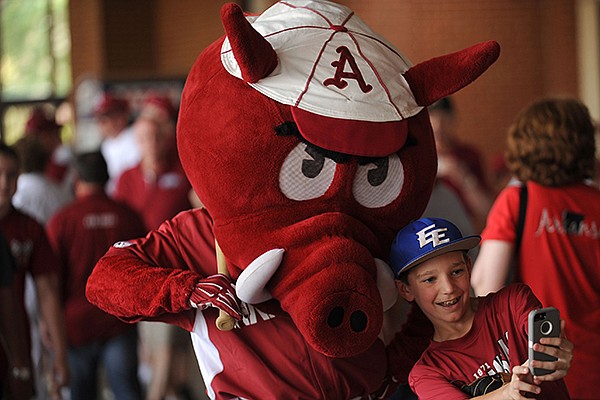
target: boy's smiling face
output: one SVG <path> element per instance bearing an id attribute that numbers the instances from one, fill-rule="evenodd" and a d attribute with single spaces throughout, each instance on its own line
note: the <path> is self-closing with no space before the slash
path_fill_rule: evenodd
<path id="1" fill-rule="evenodd" d="M 435 340 L 441 337 L 446 340 L 446 333 L 455 336 L 456 330 L 470 329 L 473 313 L 470 300 L 470 276 L 471 260 L 461 251 L 453 251 L 433 258 L 418 265 L 410 270 L 407 277 L 408 284 L 397 280 L 397 285 L 402 296 L 408 301 L 415 301 L 434 326 L 436 331 Z"/>

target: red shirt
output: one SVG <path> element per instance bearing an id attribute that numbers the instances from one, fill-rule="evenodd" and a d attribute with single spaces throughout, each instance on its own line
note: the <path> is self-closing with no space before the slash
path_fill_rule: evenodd
<path id="1" fill-rule="evenodd" d="M 13 284 L 14 275 L 16 267 L 14 260 L 10 251 L 10 247 L 7 240 L 0 233 L 0 287 L 9 287 Z"/>
<path id="2" fill-rule="evenodd" d="M 141 215 L 148 230 L 155 229 L 164 221 L 171 218 L 181 211 L 192 208 L 188 197 L 191 187 L 180 163 L 177 159 L 166 171 L 157 176 L 146 177 L 140 165 L 125 171 L 119 177 L 113 197 L 125 203 Z"/>
<path id="3" fill-rule="evenodd" d="M 189 299 L 192 289 L 201 276 L 216 274 L 214 242 L 210 220 L 202 210 L 184 211 L 144 238 L 114 245 L 99 262 L 88 281 L 87 294 L 89 300 L 105 310 L 129 321 L 137 321 L 141 319 L 160 320 L 176 324 L 190 331 L 199 364 L 210 398 L 232 398 L 236 396 L 251 399 L 347 399 L 365 397 L 379 389 L 389 372 L 386 347 L 379 339 L 366 353 L 347 359 L 333 359 L 318 353 L 306 343 L 291 319 L 274 300 L 255 306 L 247 306 L 250 315 L 241 322 L 240 327 L 229 332 L 221 332 L 214 326 L 219 311 L 213 308 L 202 311 L 190 310 Z M 411 339 L 397 335 L 394 355 L 423 351 Z M 416 359 L 407 360 L 408 356 L 395 363 L 409 366 L 395 376 L 406 374 Z"/>
<path id="4" fill-rule="evenodd" d="M 524 363 L 528 357 L 528 312 L 542 306 L 527 286 L 515 284 L 480 299 L 470 331 L 462 338 L 440 342 L 432 342 L 410 373 L 409 382 L 412 388 L 421 400 L 433 399 L 456 400 L 467 399 L 471 397 L 460 390 L 460 386 L 473 382 L 485 375 L 493 375 L 500 372 L 510 373 L 513 367 Z M 552 399 L 561 400 L 570 399 L 563 380 L 541 384 L 542 392 L 536 399 Z"/>
<path id="5" fill-rule="evenodd" d="M 489 192 L 490 188 L 486 177 L 481 159 L 480 152 L 476 150 L 473 146 L 463 143 L 455 143 L 448 155 L 448 157 L 458 160 L 467 170 L 467 172 L 473 175 L 476 179 L 478 184 L 485 192 Z M 439 178 L 453 190 L 457 194 L 466 210 L 471 215 L 475 214 L 472 209 L 465 197 L 464 189 L 458 186 L 445 176 Z"/>
<path id="6" fill-rule="evenodd" d="M 145 228 L 139 216 L 128 207 L 109 198 L 103 193 L 78 198 L 55 214 L 48 223 L 46 228 L 50 242 L 59 258 L 61 268 L 60 277 L 68 342 L 74 347 L 109 339 L 133 327 L 122 322 L 115 317 L 102 311 L 88 302 L 85 296 L 85 286 L 88 278 L 97 262 L 115 242 L 142 236 L 145 232 Z"/>
<path id="7" fill-rule="evenodd" d="M 58 261 L 49 243 L 44 229 L 37 221 L 16 209 L 12 208 L 10 212 L 0 220 L 0 233 L 5 237 L 9 244 L 18 269 L 15 274 L 15 279 L 13 284 L 17 295 L 17 312 L 23 314 L 23 320 L 28 324 L 29 318 L 26 312 L 25 305 L 25 282 L 26 274 L 31 274 L 34 279 L 39 275 L 58 272 Z M 29 346 L 31 342 L 29 337 L 26 338 Z M 29 333 L 29 326 L 27 326 L 25 331 Z"/>
<path id="8" fill-rule="evenodd" d="M 597 391 L 589 382 L 600 382 L 600 299 L 600 190 L 581 184 L 558 188 L 551 188 L 528 182 L 528 201 L 517 272 L 521 281 L 529 286 L 544 306 L 554 306 L 560 310 L 562 318 L 566 320 L 565 336 L 575 345 L 573 363 L 565 380 L 573 398 L 594 398 L 598 396 Z M 519 186 L 510 186 L 500 193 L 488 217 L 487 225 L 482 234 L 483 241 L 492 239 L 513 242 L 519 206 Z"/>
<path id="9" fill-rule="evenodd" d="M 10 249 L 8 243 L 4 237 L 0 234 L 0 290 L 5 290 L 12 286 L 14 274 L 14 262 L 10 253 Z M 4 380 L 8 371 L 8 355 L 6 354 L 4 346 L 0 346 L 0 387 L 4 382 Z"/>

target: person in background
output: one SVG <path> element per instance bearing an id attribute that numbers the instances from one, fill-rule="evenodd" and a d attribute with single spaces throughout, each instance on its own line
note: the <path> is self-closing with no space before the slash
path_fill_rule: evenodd
<path id="1" fill-rule="evenodd" d="M 113 197 L 127 204 L 141 215 L 147 230 L 155 229 L 166 220 L 171 218 L 180 212 L 192 208 L 189 195 L 191 187 L 178 158 L 175 131 L 177 111 L 168 98 L 151 94 L 144 101 L 133 126 L 142 154 L 142 159 L 138 165 L 123 172 L 118 180 Z M 185 381 L 188 362 L 193 356 L 189 334 L 179 327 L 158 322 L 148 322 L 144 321 L 140 323 L 143 364 L 151 377 L 145 377 L 148 400 L 158 400 L 168 396 L 185 399 L 189 398 L 189 386 Z M 202 379 L 197 375 L 197 382 Z"/>
<path id="2" fill-rule="evenodd" d="M 110 195 L 114 192 L 116 183 L 122 172 L 137 165 L 141 159 L 141 152 L 130 124 L 131 110 L 128 102 L 107 92 L 105 92 L 93 111 L 102 137 L 100 148 L 108 166 L 108 170 L 110 179 L 106 187 L 107 192 Z"/>
<path id="3" fill-rule="evenodd" d="M 44 170 L 45 175 L 53 182 L 57 184 L 67 191 L 71 191 L 71 183 L 70 164 L 73 158 L 72 150 L 63 143 L 61 135 L 62 126 L 57 123 L 53 115 L 48 115 L 48 112 L 42 107 L 36 107 L 32 111 L 30 116 L 25 126 L 24 136 L 37 136 L 49 155 Z"/>
<path id="4" fill-rule="evenodd" d="M 459 229 L 449 221 L 441 218 L 423 218 L 409 224 L 398 232 L 391 248 L 390 261 L 400 295 L 407 301 L 416 303 L 434 326 L 434 333 L 430 345 L 410 372 L 409 384 L 420 400 L 459 400 L 471 398 L 500 399 L 525 399 L 525 394 L 535 394 L 537 399 L 567 400 L 569 396 L 563 378 L 567 374 L 573 358 L 573 344 L 564 337 L 565 322 L 561 320 L 561 337 L 545 337 L 533 346 L 534 350 L 556 357 L 555 361 L 528 360 L 528 315 L 530 311 L 541 308 L 542 304 L 527 286 L 517 283 L 486 297 L 471 298 L 470 275 L 472 264 L 467 252 L 479 244 L 480 236 L 463 236 Z M 547 375 L 532 376 L 528 366 L 555 371 Z"/>
<path id="5" fill-rule="evenodd" d="M 450 97 L 446 97 L 427 107 L 435 139 L 438 162 L 437 178 L 445 183 L 457 193 L 470 216 L 473 227 L 479 233 L 483 227 L 488 212 L 493 200 L 493 193 L 488 184 L 481 156 L 478 150 L 460 140 L 456 131 L 457 118 L 454 103 Z"/>
<path id="6" fill-rule="evenodd" d="M 99 398 L 98 369 L 103 365 L 113 397 L 117 400 L 139 400 L 143 398 L 138 376 L 137 325 L 123 322 L 90 304 L 85 297 L 85 288 L 87 280 L 98 260 L 114 243 L 145 235 L 145 229 L 140 217 L 128 207 L 108 197 L 104 190 L 109 178 L 106 163 L 100 151 L 77 155 L 74 165 L 76 199 L 53 216 L 47 225 L 48 238 L 60 261 L 60 281 L 62 285 L 62 301 L 67 329 L 68 350 L 70 370 L 70 390 L 71 400 L 93 400 Z"/>
<path id="7" fill-rule="evenodd" d="M 148 230 L 155 229 L 165 220 L 171 218 L 181 211 L 191 208 L 189 197 L 190 185 L 181 165 L 177 152 L 175 130 L 177 112 L 171 101 L 167 97 L 151 96 L 146 98 L 134 123 L 133 128 L 138 145 L 142 153 L 141 161 L 134 167 L 124 171 L 118 180 L 113 197 L 127 204 L 141 215 Z"/>
<path id="8" fill-rule="evenodd" d="M 48 143 L 44 144 L 45 134 L 30 134 L 21 138 L 15 143 L 14 148 L 18 154 L 20 162 L 20 172 L 17 182 L 17 190 L 12 199 L 13 205 L 19 210 L 32 217 L 43 226 L 54 213 L 73 198 L 72 189 L 62 185 L 50 179 L 45 172 L 51 155 L 48 149 Z M 31 275 L 25 275 L 25 303 L 31 326 L 31 350 L 36 373 L 38 374 L 46 368 L 42 364 L 51 356 L 44 353 L 50 344 L 43 344 L 46 328 L 44 319 L 40 317 L 39 301 L 37 297 L 36 285 Z M 41 376 L 37 376 L 38 392 L 44 393 L 45 389 Z"/>
<path id="9" fill-rule="evenodd" d="M 0 235 L 0 396 L 0 400 L 17 399 L 29 399 L 33 397 L 32 368 L 31 359 L 25 338 L 28 336 L 22 314 L 14 312 L 17 308 L 17 299 L 13 285 L 16 265 L 11 253 L 8 243 L 2 235 Z"/>
<path id="10" fill-rule="evenodd" d="M 572 369 L 566 381 L 573 398 L 589 399 L 598 397 L 597 389 L 589 382 L 600 382 L 600 308 L 594 305 L 600 304 L 600 204 L 600 191 L 587 183 L 594 173 L 595 157 L 595 129 L 586 106 L 574 98 L 547 98 L 536 101 L 521 111 L 508 131 L 506 159 L 509 169 L 519 181 L 517 185 L 508 186 L 500 193 L 491 210 L 482 236 L 483 240 L 479 255 L 473 269 L 472 284 L 476 294 L 482 295 L 499 290 L 509 281 L 509 276 L 530 286 L 537 297 L 546 305 L 552 305 L 562 311 L 568 327 L 567 335 L 576 345 Z M 526 200 L 520 245 L 516 244 L 516 234 L 521 198 Z M 516 267 L 512 272 L 513 259 Z"/>
<path id="11" fill-rule="evenodd" d="M 14 284 L 17 301 L 16 308 L 13 313 L 22 316 L 25 331 L 29 332 L 28 320 L 25 305 L 25 279 L 29 275 L 34 283 L 39 303 L 40 316 L 44 322 L 45 331 L 40 333 L 48 350 L 49 359 L 45 360 L 49 365 L 48 370 L 44 370 L 45 364 L 34 364 L 37 382 L 37 396 L 43 396 L 47 390 L 51 398 L 59 399 L 61 388 L 68 384 L 69 372 L 67 360 L 65 326 L 59 298 L 58 281 L 58 261 L 49 243 L 43 227 L 33 218 L 16 209 L 12 204 L 12 199 L 16 191 L 19 166 L 19 157 L 14 149 L 0 142 L 0 232 L 9 243 L 12 255 L 17 265 Z M 27 334 L 24 340 L 31 353 L 31 338 Z"/>
<path id="12" fill-rule="evenodd" d="M 21 168 L 17 183 L 17 190 L 13 197 L 14 206 L 35 218 L 43 226 L 57 210 L 72 200 L 72 190 L 66 191 L 58 184 L 48 178 L 44 173 L 50 155 L 39 136 L 35 135 L 29 135 L 23 137 L 16 142 L 14 146 L 18 154 Z"/>

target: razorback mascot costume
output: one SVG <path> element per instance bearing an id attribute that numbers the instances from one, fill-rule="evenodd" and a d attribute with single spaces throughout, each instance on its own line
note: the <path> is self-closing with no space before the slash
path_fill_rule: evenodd
<path id="1" fill-rule="evenodd" d="M 426 106 L 472 82 L 496 60 L 500 51 L 496 42 L 487 42 L 413 66 L 394 46 L 374 32 L 349 9 L 328 1 L 292 0 L 278 2 L 258 17 L 247 17 L 236 4 L 225 4 L 220 15 L 227 35 L 208 47 L 196 61 L 185 83 L 178 124 L 178 149 L 185 171 L 206 209 L 183 212 L 144 238 L 115 244 L 98 263 L 87 285 L 88 300 L 125 321 L 156 320 L 174 323 L 190 331 L 209 397 L 217 399 L 342 399 L 367 398 L 377 392 L 384 397 L 387 383 L 403 381 L 430 337 L 409 317 L 406 328 L 384 343 L 381 336 L 384 314 L 397 300 L 391 269 L 385 264 L 395 232 L 422 213 L 430 196 L 436 171 L 436 153 Z M 220 308 L 238 319 L 235 329 L 223 331 L 214 326 Z M 221 249 L 227 270 L 218 275 L 215 250 Z"/>

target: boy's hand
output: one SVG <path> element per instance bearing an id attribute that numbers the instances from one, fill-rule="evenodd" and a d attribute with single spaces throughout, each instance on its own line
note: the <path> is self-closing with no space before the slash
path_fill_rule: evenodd
<path id="1" fill-rule="evenodd" d="M 528 361 L 521 365 L 513 367 L 511 381 L 500 389 L 497 391 L 501 391 L 501 396 L 496 398 L 518 400 L 526 400 L 525 394 L 528 393 L 539 394 L 541 391 L 540 387 L 535 384 L 528 367 Z"/>
<path id="2" fill-rule="evenodd" d="M 571 364 L 573 357 L 573 344 L 564 336 L 565 320 L 561 320 L 561 338 L 549 338 L 545 337 L 540 339 L 540 344 L 536 343 L 533 348 L 535 351 L 542 352 L 557 358 L 557 361 L 531 361 L 533 367 L 542 368 L 555 371 L 553 373 L 546 375 L 533 377 L 536 384 L 538 384 L 544 381 L 552 381 L 560 379 L 566 376 Z"/>

